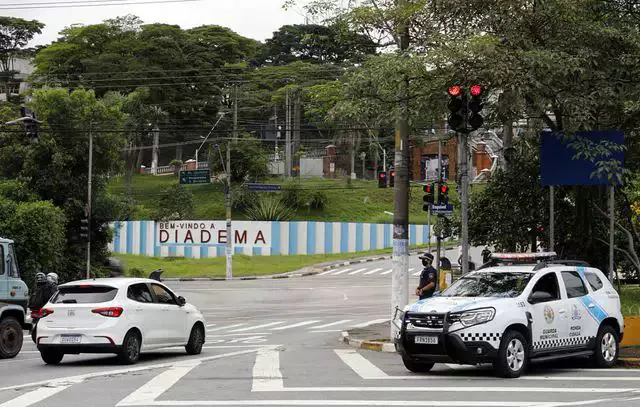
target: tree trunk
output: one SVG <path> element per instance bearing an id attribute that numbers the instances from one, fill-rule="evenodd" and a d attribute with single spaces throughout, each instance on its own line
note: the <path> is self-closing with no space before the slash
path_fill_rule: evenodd
<path id="1" fill-rule="evenodd" d="M 176 159 L 182 161 L 183 151 L 183 146 L 180 144 L 179 143 L 176 147 Z"/>

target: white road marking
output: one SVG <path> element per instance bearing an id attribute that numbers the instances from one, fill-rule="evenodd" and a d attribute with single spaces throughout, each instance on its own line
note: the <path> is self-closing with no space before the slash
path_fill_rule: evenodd
<path id="1" fill-rule="evenodd" d="M 234 328 L 241 326 L 246 325 L 246 323 L 238 323 L 240 324 L 235 324 L 222 327 L 220 327 L 212 329 L 209 329 L 206 331 L 210 332 L 222 330 Z"/>
<path id="2" fill-rule="evenodd" d="M 389 274 L 393 272 L 393 269 L 390 269 L 382 273 L 381 274 L 381 275 L 385 275 Z"/>
<path id="3" fill-rule="evenodd" d="M 305 321 L 285 326 L 270 329 L 276 331 L 284 330 L 292 328 L 295 328 L 308 325 L 314 324 L 322 321 L 320 320 L 314 320 L 310 321 Z"/>
<path id="4" fill-rule="evenodd" d="M 369 275 L 377 272 L 382 270 L 382 268 L 377 268 L 373 269 L 363 274 L 364 275 Z"/>
<path id="5" fill-rule="evenodd" d="M 177 383 L 177 382 L 201 363 L 197 360 L 177 364 L 166 371 L 161 373 L 139 388 L 120 401 L 115 407 L 126 406 L 146 405 L 148 401 L 153 401 Z"/>
<path id="6" fill-rule="evenodd" d="M 216 324 L 207 324 L 206 327 L 208 328 L 218 325 Z"/>
<path id="7" fill-rule="evenodd" d="M 341 320 L 334 322 L 326 324 L 316 326 L 308 328 L 314 330 L 326 328 L 333 326 L 342 324 L 347 323 L 352 321 L 349 319 L 345 319 L 347 320 Z"/>
<path id="8" fill-rule="evenodd" d="M 538 407 L 551 407 L 559 405 L 557 404 L 542 403 L 532 402 L 509 402 L 499 401 L 495 402 L 479 401 L 402 401 L 376 400 L 324 400 L 231 400 L 209 401 L 169 401 L 163 400 L 147 404 L 151 406 L 366 406 L 404 406 L 427 407 Z"/>
<path id="9" fill-rule="evenodd" d="M 592 381 L 604 381 L 608 380 L 613 381 L 640 381 L 640 377 L 625 376 L 621 377 L 607 376 L 609 377 L 579 376 L 534 376 L 528 375 L 511 380 L 520 381 Z M 381 379 L 387 380 L 440 380 L 487 380 L 491 379 L 490 377 L 474 376 L 461 376 L 457 375 L 453 376 L 449 375 L 438 376 L 434 375 L 416 375 L 414 376 L 388 376 Z M 461 366 L 456 369 L 461 370 Z"/>
<path id="10" fill-rule="evenodd" d="M 466 365 L 450 364 L 444 364 L 451 369 L 456 370 L 470 370 L 475 369 L 475 366 Z"/>
<path id="11" fill-rule="evenodd" d="M 350 268 L 346 268 L 348 269 L 344 269 L 337 272 L 332 275 L 336 276 L 334 275 L 339 275 L 347 272 L 353 270 Z"/>
<path id="12" fill-rule="evenodd" d="M 384 378 L 388 376 L 387 374 L 361 355 L 354 350 L 348 349 L 335 349 L 334 351 L 342 361 L 363 379 L 375 379 Z"/>
<path id="13" fill-rule="evenodd" d="M 174 366 L 179 363 L 175 361 L 155 364 L 151 364 L 127 368 L 102 371 L 67 377 L 43 380 L 4 387 L 0 388 L 0 392 L 10 390 L 16 390 L 40 386 L 52 385 L 58 383 L 75 382 L 79 382 L 87 379 L 115 375 L 120 375 L 130 373 L 167 368 Z M 257 350 L 265 348 L 274 348 L 280 345 L 258 346 L 217 346 L 217 348 L 252 348 L 239 351 L 216 355 L 201 357 L 183 361 L 185 362 L 193 360 L 197 360 L 201 362 L 220 359 L 228 357 L 256 352 Z"/>
<path id="14" fill-rule="evenodd" d="M 503 393 L 501 392 L 516 393 L 520 392 L 527 393 L 615 393 L 630 392 L 637 389 L 633 388 L 564 388 L 542 387 L 493 387 L 489 386 L 479 387 L 464 387 L 460 386 L 448 387 L 427 386 L 413 387 L 384 387 L 378 386 L 376 387 L 294 387 L 286 388 L 277 391 L 292 392 L 376 392 L 456 392 L 483 393 L 492 392 Z"/>
<path id="15" fill-rule="evenodd" d="M 284 384 L 282 375 L 280 369 L 279 351 L 273 348 L 269 349 L 262 349 L 257 352 L 253 371 L 252 392 L 263 391 L 282 391 L 284 388 Z"/>
<path id="16" fill-rule="evenodd" d="M 350 275 L 354 275 L 366 270 L 368 269 L 365 268 L 360 268 L 362 269 L 358 269 L 347 274 Z"/>
<path id="17" fill-rule="evenodd" d="M 334 330 L 328 329 L 330 330 L 311 330 L 308 332 L 317 333 L 321 333 L 338 332 L 342 332 L 342 330 L 340 329 L 332 329 Z"/>
<path id="18" fill-rule="evenodd" d="M 350 328 L 363 328 L 367 327 L 371 325 L 386 322 L 390 320 L 387 318 L 383 318 L 385 319 L 377 319 L 366 322 L 356 325 L 355 325 Z"/>
<path id="19" fill-rule="evenodd" d="M 247 335 L 269 335 L 273 334 L 271 332 L 261 333 L 252 332 L 248 332 L 246 333 L 240 333 L 220 334 L 211 334 L 206 336 L 209 337 L 233 337 Z"/>
<path id="20" fill-rule="evenodd" d="M 251 326 L 244 328 L 236 329 L 228 332 L 243 332 L 257 329 L 264 328 L 281 324 L 287 322 L 285 321 L 277 321 L 275 322 L 267 323 L 259 325 Z"/>
<path id="21" fill-rule="evenodd" d="M 70 385 L 61 385 L 54 387 L 42 387 L 22 395 L 4 403 L 0 405 L 0 407 L 26 407 L 31 406 L 44 400 L 70 387 Z"/>
<path id="22" fill-rule="evenodd" d="M 318 274 L 318 276 L 321 276 L 333 273 L 336 270 L 334 269 L 330 269 L 332 270 L 325 271 Z"/>

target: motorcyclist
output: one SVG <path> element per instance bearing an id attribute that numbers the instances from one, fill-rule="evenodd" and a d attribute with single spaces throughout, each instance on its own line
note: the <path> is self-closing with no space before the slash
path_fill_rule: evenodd
<path id="1" fill-rule="evenodd" d="M 57 292 L 58 281 L 58 277 L 57 273 L 51 272 L 46 276 L 49 283 L 51 283 L 52 287 L 54 293 Z"/>
<path id="2" fill-rule="evenodd" d="M 54 293 L 53 287 L 52 283 L 48 281 L 46 276 L 43 272 L 38 272 L 35 277 L 36 287 L 33 294 L 30 298 L 29 307 L 32 311 L 40 310 L 48 301 Z"/>
<path id="3" fill-rule="evenodd" d="M 488 247 L 485 247 L 481 253 L 483 260 L 483 264 L 485 264 L 489 262 L 491 258 L 491 254 L 492 254 Z"/>

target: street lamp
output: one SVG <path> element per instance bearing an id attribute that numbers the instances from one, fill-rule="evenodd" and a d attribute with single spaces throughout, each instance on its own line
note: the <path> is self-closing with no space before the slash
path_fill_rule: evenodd
<path id="1" fill-rule="evenodd" d="M 196 169 L 198 169 L 198 158 L 199 152 L 202 147 L 206 142 L 207 140 L 211 135 L 214 130 L 225 114 L 225 112 L 218 112 L 219 117 L 215 124 L 213 126 L 208 134 L 204 139 L 200 146 L 196 149 L 195 159 L 196 163 Z"/>

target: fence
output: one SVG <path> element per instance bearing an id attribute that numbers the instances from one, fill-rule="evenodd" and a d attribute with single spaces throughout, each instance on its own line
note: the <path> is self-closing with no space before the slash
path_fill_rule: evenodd
<path id="1" fill-rule="evenodd" d="M 333 222 L 262 222 L 238 221 L 233 223 L 233 239 L 234 253 L 253 256 L 351 253 L 392 247 L 392 224 L 382 224 Z M 226 232 L 226 221 L 185 221 L 165 222 L 143 221 L 113 222 L 114 238 L 108 248 L 114 253 L 166 257 L 178 257 L 199 258 L 225 256 Z M 410 245 L 426 244 L 430 240 L 435 243 L 435 237 L 431 234 L 428 225 L 409 225 Z"/>

